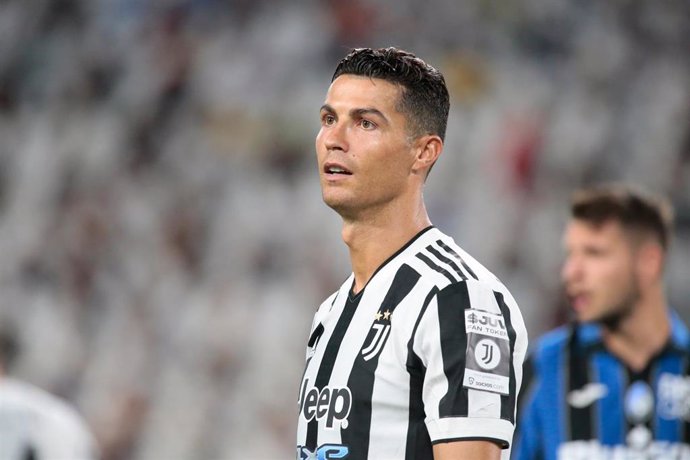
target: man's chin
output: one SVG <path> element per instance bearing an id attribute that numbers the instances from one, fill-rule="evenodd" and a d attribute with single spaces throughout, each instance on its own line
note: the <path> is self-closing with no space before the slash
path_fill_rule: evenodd
<path id="1" fill-rule="evenodd" d="M 599 313 L 591 312 L 576 312 L 576 318 L 579 323 L 597 323 L 601 324 L 610 330 L 616 330 L 619 326 L 626 316 L 625 312 L 617 311 L 610 312 Z"/>
<path id="2" fill-rule="evenodd" d="M 594 322 L 598 321 L 596 316 L 579 313 L 575 313 L 575 317 L 578 323 L 587 323 Z"/>
<path id="3" fill-rule="evenodd" d="M 586 323 L 597 322 L 601 320 L 603 316 L 592 311 L 588 311 L 587 309 L 575 310 L 574 308 L 573 312 L 576 320 L 580 323 Z"/>
<path id="4" fill-rule="evenodd" d="M 352 210 L 352 205 L 345 199 L 341 197 L 337 197 L 324 195 L 323 200 L 326 205 L 340 215 L 343 216 L 351 214 Z"/>

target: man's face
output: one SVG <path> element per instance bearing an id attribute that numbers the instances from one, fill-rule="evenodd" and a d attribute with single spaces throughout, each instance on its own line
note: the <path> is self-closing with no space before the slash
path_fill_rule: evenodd
<path id="1" fill-rule="evenodd" d="M 351 75 L 341 75 L 330 85 L 325 102 L 320 111 L 321 128 L 316 138 L 316 149 L 323 199 L 327 204 L 345 218 L 354 218 L 361 215 L 362 211 L 376 211 L 385 207 L 410 190 L 411 169 L 415 158 L 413 146 L 406 130 L 406 117 L 395 108 L 402 91 L 399 87 L 384 80 Z"/>
<path id="2" fill-rule="evenodd" d="M 568 224 L 564 237 L 566 256 L 561 275 L 568 298 L 579 322 L 600 321 L 613 325 L 630 313 L 639 296 L 639 286 L 635 270 L 637 254 L 630 240 L 626 235 L 619 222 L 611 220 L 600 226 L 595 226 L 588 222 L 575 219 Z"/>

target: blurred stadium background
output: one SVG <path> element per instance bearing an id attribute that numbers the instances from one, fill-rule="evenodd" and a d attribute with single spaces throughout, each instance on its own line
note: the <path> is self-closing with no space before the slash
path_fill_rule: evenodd
<path id="1" fill-rule="evenodd" d="M 677 209 L 677 234 L 667 275 L 673 304 L 686 319 L 690 317 L 690 5 L 688 1 L 589 0 L 459 1 L 368 0 L 338 1 L 166 0 L 5 0 L 0 3 L 0 321 L 15 328 L 25 350 L 15 374 L 68 399 L 83 413 L 99 440 L 105 460 L 292 459 L 298 384 L 308 330 L 316 305 L 350 273 L 338 217 L 321 203 L 312 144 L 318 128 L 318 111 L 336 63 L 352 46 L 399 46 L 415 52 L 445 73 L 453 101 L 445 153 L 433 172 L 426 195 L 432 220 L 509 284 L 524 312 L 532 339 L 567 318 L 557 278 L 561 259 L 560 236 L 572 188 L 599 180 L 630 180 L 671 196 Z"/>

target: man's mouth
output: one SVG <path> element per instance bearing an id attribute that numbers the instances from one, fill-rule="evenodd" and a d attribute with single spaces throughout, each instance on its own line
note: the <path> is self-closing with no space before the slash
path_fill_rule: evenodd
<path id="1" fill-rule="evenodd" d="M 587 305 L 590 296 L 583 292 L 577 292 L 579 293 L 569 294 L 568 299 L 570 304 L 575 311 L 580 311 Z"/>
<path id="2" fill-rule="evenodd" d="M 352 175 L 352 172 L 340 165 L 334 164 L 326 164 L 324 168 L 324 172 L 329 175 Z"/>

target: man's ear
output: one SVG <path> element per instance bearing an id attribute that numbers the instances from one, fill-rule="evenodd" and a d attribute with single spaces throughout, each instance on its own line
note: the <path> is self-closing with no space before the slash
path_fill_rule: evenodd
<path id="1" fill-rule="evenodd" d="M 654 242 L 642 242 L 637 252 L 637 264 L 638 272 L 642 276 L 642 280 L 647 283 L 651 283 L 655 281 L 663 275 L 664 267 L 664 251 L 658 243 Z"/>
<path id="2" fill-rule="evenodd" d="M 415 159 L 412 168 L 412 173 L 421 175 L 425 178 L 431 168 L 440 156 L 443 149 L 443 142 L 439 136 L 435 135 L 426 135 L 419 138 L 415 141 Z"/>

